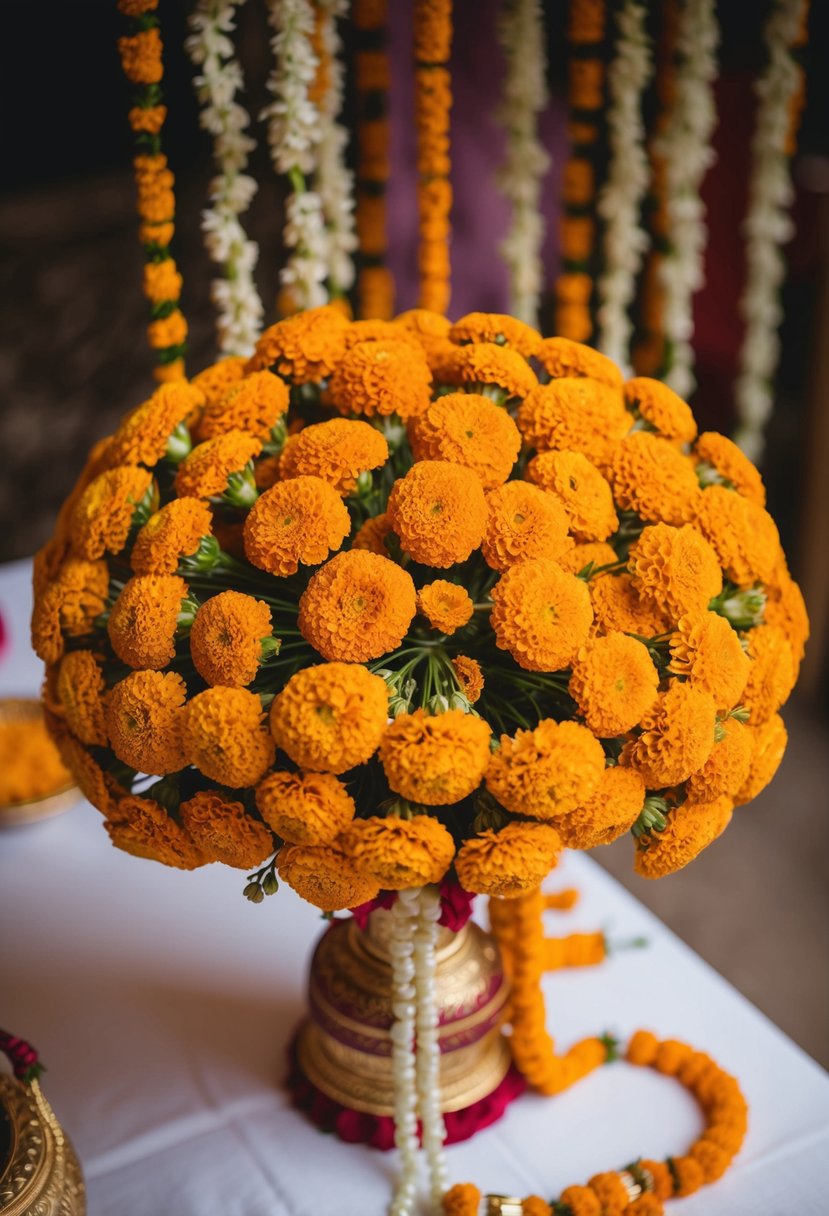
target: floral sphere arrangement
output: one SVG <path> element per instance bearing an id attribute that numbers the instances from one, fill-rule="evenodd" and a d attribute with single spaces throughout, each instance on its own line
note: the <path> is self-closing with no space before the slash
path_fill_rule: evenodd
<path id="1" fill-rule="evenodd" d="M 118 848 L 186 870 L 216 861 L 252 872 L 245 893 L 258 901 L 282 880 L 327 913 L 452 876 L 469 892 L 511 898 L 537 887 L 564 848 L 589 849 L 632 831 L 636 871 L 651 879 L 680 869 L 724 830 L 735 807 L 751 800 L 773 776 L 787 744 L 780 709 L 794 686 L 809 628 L 802 598 L 788 571 L 759 473 L 731 441 L 716 433 L 699 434 L 690 408 L 664 384 L 641 376 L 625 381 L 615 364 L 589 347 L 539 333 L 510 317 L 473 313 L 454 323 L 421 309 L 388 322 L 351 321 L 332 304 L 285 319 L 264 332 L 251 359 L 228 357 L 192 378 L 163 384 L 96 447 L 35 567 L 34 648 L 46 664 L 46 717 L 64 758 Z"/>

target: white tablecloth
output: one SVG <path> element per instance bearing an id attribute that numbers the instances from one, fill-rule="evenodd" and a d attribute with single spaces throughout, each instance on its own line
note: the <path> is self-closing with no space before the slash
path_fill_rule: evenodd
<path id="1" fill-rule="evenodd" d="M 187 875 L 112 850 L 95 811 L 83 803 L 49 823 L 6 831 L 0 838 L 0 1025 L 35 1042 L 49 1067 L 43 1085 L 81 1156 L 88 1182 L 90 1216 L 358 1216 L 384 1213 L 396 1158 L 322 1135 L 292 1109 L 281 1086 L 287 1040 L 303 1011 L 305 973 L 311 945 L 322 928 L 317 912 L 285 890 L 256 907 L 240 896 L 244 875 L 216 865 Z M 640 1025 L 699 1046 L 740 1078 L 750 1105 L 750 1132 L 743 1151 L 723 1181 L 671 1207 L 687 1216 L 822 1216 L 829 1214 L 829 1076 L 586 856 L 573 854 L 561 865 L 551 889 L 574 884 L 584 893 L 575 911 L 551 915 L 551 931 L 606 929 L 614 938 L 647 936 L 649 948 L 617 955 L 601 967 L 550 976 L 546 983 L 551 1026 L 560 1044 L 607 1029 L 624 1038 Z M 527 1095 L 515 1103 L 501 1123 L 448 1152 L 452 1180 L 473 1180 L 486 1191 L 550 1196 L 602 1169 L 618 1168 L 636 1157 L 683 1153 L 700 1128 L 695 1103 L 671 1080 L 622 1063 L 602 1069 L 556 1100 Z M 12 650 L 0 663 L 0 691 L 34 693 L 41 668 L 28 650 L 28 562 L 0 570 L 0 608 L 12 633 Z"/>

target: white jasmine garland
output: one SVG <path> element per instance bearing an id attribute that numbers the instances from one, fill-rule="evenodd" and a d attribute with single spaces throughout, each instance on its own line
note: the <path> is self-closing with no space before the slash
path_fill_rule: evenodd
<path id="1" fill-rule="evenodd" d="M 392 1008 L 395 1020 L 391 1028 L 394 1087 L 394 1111 L 395 1143 L 400 1157 L 400 1172 L 388 1216 L 412 1216 L 417 1195 L 417 1172 L 418 1150 L 416 1068 L 414 1044 L 416 1024 L 415 951 L 415 933 L 419 911 L 420 888 L 399 891 L 391 909 L 392 926 L 390 947 L 392 974 Z"/>
<path id="2" fill-rule="evenodd" d="M 263 310 L 253 276 L 258 257 L 258 244 L 248 238 L 239 218 L 248 208 L 257 187 L 255 180 L 243 172 L 256 142 L 246 132 L 251 117 L 235 98 L 244 86 L 241 66 L 235 56 L 232 35 L 235 28 L 235 11 L 244 0 L 200 0 L 188 21 L 192 32 L 185 44 L 193 64 L 200 69 L 193 82 L 201 105 L 200 125 L 214 137 L 214 159 L 219 172 L 208 187 L 211 206 L 201 215 L 206 247 L 211 260 L 223 268 L 223 276 L 212 281 L 211 297 L 217 308 L 218 347 L 222 355 L 251 355 L 260 330 Z"/>
<path id="3" fill-rule="evenodd" d="M 538 116 L 547 105 L 545 36 L 541 0 L 503 0 L 498 15 L 497 30 L 506 60 L 503 94 L 497 117 L 506 134 L 506 154 L 496 177 L 500 189 L 511 205 L 510 230 L 499 248 L 509 269 L 511 313 L 529 325 L 537 325 L 539 304 L 543 283 L 543 269 L 540 255 L 544 232 L 544 222 L 540 211 L 541 181 L 551 161 L 538 139 Z"/>
<path id="4" fill-rule="evenodd" d="M 354 218 L 354 181 L 352 172 L 346 167 L 345 153 L 348 142 L 348 131 L 338 120 L 343 104 L 343 66 L 341 57 L 342 45 L 336 22 L 348 12 L 348 0 L 318 0 L 323 13 L 322 42 L 330 65 L 328 90 L 320 105 L 320 133 L 316 182 L 326 225 L 328 249 L 327 258 L 330 294 L 341 294 L 352 286 L 355 272 L 352 255 L 357 245 Z"/>
<path id="5" fill-rule="evenodd" d="M 653 71 L 650 43 L 646 27 L 647 7 L 638 0 L 624 0 L 617 16 L 617 39 L 614 57 L 608 71 L 609 106 L 608 113 L 610 160 L 607 180 L 599 196 L 598 209 L 605 222 L 604 247 L 604 269 L 598 280 L 599 349 L 618 363 L 627 374 L 632 324 L 628 311 L 634 297 L 636 280 L 649 240 L 640 220 L 642 203 L 649 181 L 649 169 L 641 107 L 642 95 Z"/>
<path id="6" fill-rule="evenodd" d="M 800 70 L 790 51 L 805 18 L 806 0 L 775 0 L 763 32 L 769 62 L 754 87 L 759 100 L 753 140 L 748 212 L 744 223 L 747 257 L 747 278 L 740 308 L 746 324 L 735 391 L 738 419 L 736 441 L 753 461 L 760 457 L 764 447 L 763 432 L 773 407 L 773 381 L 780 353 L 779 326 L 783 316 L 779 296 L 786 266 L 781 247 L 793 236 L 794 227 L 789 213 L 794 194 L 786 149 L 793 100 L 798 86 Z"/>
<path id="7" fill-rule="evenodd" d="M 419 895 L 418 917 L 414 943 L 415 967 L 417 1051 L 416 1060 L 416 1077 L 418 1104 L 422 1133 L 422 1143 L 428 1166 L 430 1198 L 433 1216 L 441 1216 L 443 1195 L 449 1185 L 448 1170 L 444 1151 L 445 1127 L 441 1106 L 440 1077 L 440 1050 L 438 1032 L 438 1015 L 435 985 L 438 926 L 441 910 L 439 890 L 434 886 L 423 887 Z"/>
<path id="8" fill-rule="evenodd" d="M 675 47 L 676 69 L 673 103 L 663 135 L 656 141 L 655 149 L 665 162 L 668 251 L 659 266 L 664 298 L 664 329 L 671 361 L 664 379 L 682 397 L 688 397 L 696 384 L 693 372 L 693 298 L 704 282 L 703 258 L 707 235 L 704 206 L 699 192 L 704 175 L 716 158 L 710 141 L 717 121 L 712 84 L 716 78 L 719 29 L 715 12 L 715 0 L 683 0 L 679 8 Z"/>

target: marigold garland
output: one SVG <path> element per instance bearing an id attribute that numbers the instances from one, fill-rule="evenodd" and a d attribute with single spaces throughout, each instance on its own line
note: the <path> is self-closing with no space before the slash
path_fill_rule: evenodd
<path id="1" fill-rule="evenodd" d="M 449 64 L 452 38 L 452 0 L 415 0 L 414 16 L 415 114 L 417 146 L 419 233 L 419 307 L 442 313 L 447 310 L 450 296 L 450 259 L 449 246 L 452 188 L 449 179 L 450 113 L 452 98 Z"/>
<path id="2" fill-rule="evenodd" d="M 357 170 L 356 179 L 356 225 L 359 249 L 359 267 L 357 275 L 358 312 L 360 317 L 390 319 L 394 311 L 394 281 L 386 263 L 387 256 L 386 193 L 389 174 L 390 128 L 388 112 L 388 96 L 390 85 L 390 67 L 387 47 L 388 31 L 388 0 L 355 0 L 351 14 L 356 36 L 355 61 Z"/>

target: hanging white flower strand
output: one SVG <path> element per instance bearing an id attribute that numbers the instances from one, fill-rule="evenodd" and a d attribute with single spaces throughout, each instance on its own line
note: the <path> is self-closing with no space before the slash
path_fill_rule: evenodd
<path id="1" fill-rule="evenodd" d="M 305 309 L 325 304 L 328 297 L 326 287 L 328 246 L 320 194 L 307 188 L 306 179 L 317 167 L 320 136 L 320 112 L 309 98 L 309 90 L 316 76 L 319 61 L 311 42 L 314 26 L 314 12 L 309 0 L 268 0 L 268 20 L 275 32 L 271 44 L 275 62 L 267 86 L 275 99 L 262 110 L 261 118 L 268 120 L 268 140 L 273 163 L 277 173 L 288 176 L 291 190 L 286 202 L 285 243 L 289 251 L 286 263 L 280 272 L 280 280 L 296 308 Z"/>
<path id="2" fill-rule="evenodd" d="M 322 15 L 321 41 L 328 65 L 328 86 L 320 104 L 320 135 L 318 152 L 317 185 L 326 227 L 329 294 L 336 297 L 349 290 L 354 281 L 355 273 L 352 255 L 357 245 L 354 217 L 354 180 L 352 172 L 346 167 L 345 155 L 348 142 L 348 131 L 338 120 L 343 104 L 343 82 L 342 43 L 336 22 L 347 14 L 349 6 L 348 0 L 318 0 Z"/>
<path id="3" fill-rule="evenodd" d="M 646 29 L 647 7 L 638 0 L 624 0 L 616 17 L 617 35 L 614 58 L 608 70 L 610 161 L 607 180 L 600 193 L 598 211 L 605 221 L 604 244 L 604 269 L 598 280 L 599 349 L 618 363 L 628 373 L 632 322 L 628 312 L 635 294 L 636 277 L 648 244 L 648 235 L 641 223 L 641 207 L 650 180 L 642 111 L 642 95 L 652 75 L 653 67 L 650 40 Z"/>
<path id="4" fill-rule="evenodd" d="M 696 383 L 693 371 L 693 297 L 704 283 L 704 253 L 707 237 L 705 210 L 700 194 L 702 180 L 715 159 L 711 141 L 716 122 L 713 83 L 717 74 L 717 50 L 719 43 L 719 29 L 715 12 L 715 0 L 681 0 L 676 30 L 674 99 L 664 132 L 654 146 L 665 165 L 668 250 L 659 264 L 664 302 L 664 330 L 668 353 L 668 367 L 663 380 L 682 397 L 689 397 Z"/>
<path id="5" fill-rule="evenodd" d="M 433 1216 L 442 1216 L 442 1198 L 449 1185 L 448 1170 L 444 1149 L 446 1131 L 441 1106 L 440 1081 L 440 1053 L 435 983 L 438 924 L 441 912 L 440 896 L 437 887 L 429 886 L 421 889 L 415 938 L 416 1021 L 417 1041 L 416 1071 L 418 1106 L 422 1131 L 422 1142 L 429 1173 L 429 1190 Z"/>
<path id="6" fill-rule="evenodd" d="M 248 208 L 258 186 L 254 179 L 244 172 L 256 143 L 246 132 L 251 117 L 235 97 L 244 87 L 242 70 L 234 52 L 235 11 L 245 0 L 200 0 L 188 21 L 192 32 L 184 45 L 194 65 L 200 69 L 193 82 L 201 106 L 200 125 L 214 137 L 213 155 L 218 172 L 209 185 L 210 207 L 201 214 L 206 249 L 211 260 L 222 267 L 223 275 L 211 283 L 211 297 L 217 309 L 216 322 L 219 352 L 223 355 L 251 355 L 262 324 L 263 309 L 253 276 L 258 257 L 258 244 L 248 238 L 239 218 Z"/>
<path id="7" fill-rule="evenodd" d="M 543 287 L 543 268 L 540 255 L 544 234 L 544 223 L 540 208 L 541 182 L 550 165 L 550 159 L 538 139 L 538 116 L 549 102 L 546 81 L 546 44 L 541 0 L 503 0 L 498 14 L 497 29 L 506 62 L 503 96 L 496 116 L 506 135 L 506 154 L 495 179 L 511 207 L 510 230 L 499 248 L 509 270 L 511 313 L 527 324 L 537 326 L 540 295 Z"/>
<path id="8" fill-rule="evenodd" d="M 392 1008 L 395 1020 L 391 1028 L 394 1089 L 394 1120 L 395 1144 L 399 1154 L 400 1170 L 388 1216 L 411 1216 L 416 1201 L 418 1152 L 416 1063 L 414 1046 L 416 1023 L 415 940 L 420 888 L 399 891 L 391 909 L 392 926 L 390 947 L 392 974 Z"/>
<path id="9" fill-rule="evenodd" d="M 765 442 L 763 432 L 772 411 L 774 377 L 780 353 L 779 325 L 783 317 L 779 296 L 785 272 L 785 262 L 781 248 L 795 232 L 790 212 L 793 195 L 788 153 L 793 101 L 801 81 L 801 70 L 791 53 L 804 27 L 807 9 L 806 0 L 775 0 L 763 32 L 769 63 L 754 87 L 759 100 L 753 141 L 748 213 L 744 225 L 747 255 L 747 279 L 740 307 L 746 326 L 735 389 L 738 423 L 735 439 L 749 458 L 756 461 L 762 454 Z"/>

